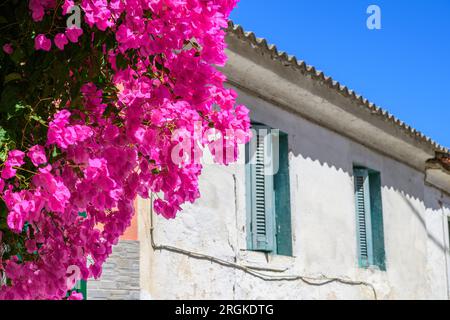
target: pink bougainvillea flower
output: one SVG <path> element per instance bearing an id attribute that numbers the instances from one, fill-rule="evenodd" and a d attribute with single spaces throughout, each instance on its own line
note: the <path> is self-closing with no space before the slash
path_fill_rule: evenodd
<path id="1" fill-rule="evenodd" d="M 13 151 L 9 151 L 8 156 L 6 162 L 6 164 L 13 166 L 21 167 L 24 163 L 24 161 L 25 153 L 19 150 L 11 150 Z"/>
<path id="2" fill-rule="evenodd" d="M 18 233 L 22 231 L 25 221 L 24 217 L 20 212 L 14 211 L 10 211 L 7 217 L 7 223 L 9 228 L 13 231 Z"/>
<path id="3" fill-rule="evenodd" d="M 42 21 L 45 15 L 45 11 L 51 9 L 55 8 L 56 2 L 55 0 L 30 0 L 28 6 L 32 14 L 32 18 L 35 22 Z"/>
<path id="4" fill-rule="evenodd" d="M 17 170 L 13 167 L 21 167 L 24 163 L 24 159 L 25 153 L 19 150 L 13 150 L 8 153 L 8 155 L 1 172 L 1 178 L 4 179 L 9 179 L 15 176 L 17 172 Z"/>
<path id="5" fill-rule="evenodd" d="M 61 50 L 64 50 L 65 45 L 69 44 L 68 43 L 68 41 L 66 35 L 61 33 L 59 33 L 55 36 L 54 41 L 55 45 Z"/>
<path id="6" fill-rule="evenodd" d="M 28 240 L 25 242 L 25 246 L 27 249 L 28 253 L 30 253 L 30 254 L 36 251 L 37 249 L 36 241 L 34 240 Z"/>
<path id="7" fill-rule="evenodd" d="M 70 126 L 68 125 L 70 114 L 70 112 L 66 110 L 62 110 L 56 114 L 53 121 L 51 121 L 49 127 L 47 135 L 47 144 L 54 144 L 58 145 L 61 149 L 66 149 L 70 146 L 83 141 L 92 136 L 93 132 L 91 128 L 87 126 L 83 125 L 78 125 Z"/>
<path id="8" fill-rule="evenodd" d="M 26 162 L 22 151 L 12 150 L 1 168 L 0 193 L 7 209 L 4 221 L 12 232 L 16 232 L 23 244 L 21 250 L 30 254 L 33 258 L 12 256 L 0 261 L 0 267 L 11 285 L 0 286 L 0 299 L 82 299 L 81 294 L 73 293 L 67 298 L 68 269 L 75 266 L 80 269 L 80 279 L 100 278 L 103 265 L 124 232 L 130 226 L 134 213 L 134 202 L 137 196 L 148 199 L 151 193 L 162 195 L 153 204 L 156 213 L 168 219 L 175 218 L 185 203 L 193 203 L 200 197 L 199 180 L 203 168 L 199 148 L 211 148 L 216 163 L 229 164 L 238 158 L 238 145 L 248 142 L 251 135 L 248 109 L 236 104 L 237 94 L 224 86 L 226 78 L 215 66 L 225 64 L 225 39 L 228 15 L 238 0 L 63 0 L 29 0 L 30 20 L 41 21 L 32 28 L 53 35 L 55 29 L 48 27 L 52 20 L 63 23 L 70 8 L 76 4 L 80 6 L 83 22 L 82 28 L 72 27 L 50 39 L 39 33 L 35 39 L 35 50 L 51 51 L 53 41 L 58 50 L 68 50 L 68 43 L 77 43 L 83 33 L 90 36 L 82 46 L 71 46 L 70 50 L 83 50 L 80 59 L 68 60 L 67 78 L 61 75 L 64 90 L 54 103 L 42 102 L 39 107 L 53 112 L 44 117 L 49 123 L 36 122 L 36 130 L 24 139 L 23 148 L 27 148 Z M 212 128 L 217 136 L 226 138 L 222 145 L 215 146 L 208 134 Z M 173 150 L 184 160 L 177 163 Z M 196 153 L 192 158 L 183 155 Z M 40 53 L 49 57 L 54 53 Z M 231 154 L 221 154 L 231 149 Z"/>
<path id="9" fill-rule="evenodd" d="M 72 291 L 70 295 L 67 299 L 70 300 L 83 300 L 83 294 L 81 293 L 75 292 L 77 291 Z"/>
<path id="10" fill-rule="evenodd" d="M 81 7 L 85 14 L 85 20 L 90 27 L 96 26 L 99 30 L 104 31 L 109 27 L 110 27 L 114 24 L 111 20 L 111 13 L 108 2 L 107 0 L 83 0 L 81 3 Z M 135 4 L 128 4 L 130 9 Z"/>
<path id="11" fill-rule="evenodd" d="M 70 198 L 70 192 L 63 182 L 60 177 L 55 176 L 50 173 L 46 172 L 42 172 L 33 177 L 33 182 L 35 186 L 42 188 L 42 192 L 41 197 L 45 200 L 45 204 L 49 211 L 63 213 L 68 201 Z"/>
<path id="12" fill-rule="evenodd" d="M 174 207 L 170 205 L 169 204 L 169 203 L 160 199 L 156 199 L 154 203 L 155 210 L 157 210 L 161 215 L 167 219 L 174 219 L 176 215 L 176 212 Z"/>
<path id="13" fill-rule="evenodd" d="M 45 35 L 41 34 L 39 34 L 35 39 L 35 49 L 38 50 L 50 51 L 51 47 L 51 40 L 46 37 Z"/>
<path id="14" fill-rule="evenodd" d="M 3 50 L 6 54 L 11 55 L 14 51 L 13 47 L 11 43 L 8 43 L 3 46 Z"/>
<path id="15" fill-rule="evenodd" d="M 65 32 L 65 34 L 68 40 L 73 43 L 77 43 L 79 39 L 79 37 L 83 34 L 83 30 L 80 28 L 75 27 L 77 26 L 72 26 L 74 27 L 67 28 Z"/>
<path id="16" fill-rule="evenodd" d="M 10 165 L 5 165 L 2 170 L 1 173 L 1 178 L 7 180 L 5 179 L 9 179 L 15 176 L 17 171 Z"/>
<path id="17" fill-rule="evenodd" d="M 62 10 L 64 15 L 68 14 L 71 9 L 72 7 L 73 9 L 74 3 L 72 0 L 65 0 L 63 6 L 62 5 Z"/>
<path id="18" fill-rule="evenodd" d="M 44 147 L 43 147 L 39 145 L 34 145 L 36 146 L 31 147 L 28 152 L 27 155 L 35 166 L 38 167 L 38 166 L 47 162 L 47 158 L 46 156 Z"/>
<path id="19" fill-rule="evenodd" d="M 40 0 L 30 0 L 29 3 L 29 8 L 31 11 L 33 20 L 37 22 L 42 20 L 45 14 L 44 7 L 41 2 Z"/>

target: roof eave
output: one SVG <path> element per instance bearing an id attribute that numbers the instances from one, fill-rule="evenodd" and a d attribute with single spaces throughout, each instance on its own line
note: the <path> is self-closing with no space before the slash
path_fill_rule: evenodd
<path id="1" fill-rule="evenodd" d="M 426 160 L 435 157 L 436 152 L 448 152 L 448 150 L 416 130 L 397 119 L 387 112 L 338 82 L 293 57 L 278 51 L 276 47 L 268 45 L 265 39 L 257 39 L 253 33 L 246 33 L 240 26 L 236 26 L 230 23 L 227 37 L 229 62 L 223 70 L 228 77 L 230 83 L 252 93 L 258 97 L 273 102 L 310 120 L 325 126 L 357 141 L 419 169 L 424 170 Z"/>

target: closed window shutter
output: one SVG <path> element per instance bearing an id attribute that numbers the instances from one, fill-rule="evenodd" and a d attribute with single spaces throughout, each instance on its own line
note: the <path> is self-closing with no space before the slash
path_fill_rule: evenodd
<path id="1" fill-rule="evenodd" d="M 279 154 L 279 169 L 277 173 L 274 177 L 275 206 L 276 236 L 276 249 L 278 255 L 292 256 L 293 252 L 292 247 L 291 204 L 290 191 L 289 164 L 289 154 L 288 135 L 283 133 L 278 133 L 279 146 L 278 148 L 274 146 L 273 151 Z"/>
<path id="2" fill-rule="evenodd" d="M 85 280 L 79 280 L 76 284 L 75 288 L 74 288 L 78 293 L 82 293 L 83 297 L 83 300 L 87 300 L 87 281 Z"/>
<path id="3" fill-rule="evenodd" d="M 272 163 L 272 144 L 270 130 L 266 128 L 262 128 L 258 127 L 258 134 L 255 138 L 256 144 L 254 159 L 253 163 L 250 163 L 250 175 L 251 187 L 249 191 L 251 194 L 251 219 L 250 223 L 251 235 L 251 250 L 270 252 L 275 251 L 275 225 L 274 200 L 273 175 L 269 174 Z"/>
<path id="4" fill-rule="evenodd" d="M 380 270 L 386 270 L 385 257 L 384 234 L 383 219 L 381 183 L 381 177 L 379 173 L 374 171 L 370 172 L 369 170 L 369 180 L 371 211 L 372 234 L 373 250 L 373 264 L 379 267 Z"/>
<path id="5" fill-rule="evenodd" d="M 373 264 L 372 232 L 371 219 L 370 191 L 368 170 L 364 169 L 354 169 L 355 187 L 355 191 L 357 230 L 358 251 L 360 267 L 367 267 Z"/>

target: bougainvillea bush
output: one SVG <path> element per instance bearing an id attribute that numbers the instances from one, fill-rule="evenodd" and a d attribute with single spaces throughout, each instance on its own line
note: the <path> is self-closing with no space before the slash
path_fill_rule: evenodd
<path id="1" fill-rule="evenodd" d="M 199 199 L 198 179 L 203 168 L 198 159 L 206 147 L 210 149 L 217 163 L 226 165 L 237 158 L 237 145 L 247 142 L 250 137 L 248 111 L 244 106 L 236 105 L 234 92 L 224 87 L 225 77 L 215 68 L 226 63 L 224 36 L 228 17 L 237 0 L 3 0 L 0 4 L 0 299 L 80 299 L 80 294 L 70 293 L 74 270 L 79 270 L 81 279 L 97 278 L 101 275 L 102 265 L 130 223 L 134 212 L 133 203 L 137 196 L 148 198 L 151 193 L 158 195 L 153 205 L 156 212 L 168 219 L 176 217 L 183 204 Z M 191 142 L 192 151 L 179 153 L 179 145 Z M 217 147 L 218 139 L 222 140 L 222 147 Z"/>

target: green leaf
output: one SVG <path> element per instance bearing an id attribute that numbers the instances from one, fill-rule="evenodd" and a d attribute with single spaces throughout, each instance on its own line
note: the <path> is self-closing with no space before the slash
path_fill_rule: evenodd
<path id="1" fill-rule="evenodd" d="M 1 96 L 0 103 L 0 108 L 1 112 L 10 113 L 14 111 L 15 107 L 19 100 L 19 95 L 21 91 L 19 87 L 14 85 L 9 85 L 4 88 L 4 89 Z"/>
<path id="2" fill-rule="evenodd" d="M 45 120 L 44 120 L 38 116 L 34 114 L 30 115 L 30 118 L 44 125 L 46 125 L 47 124 Z"/>
<path id="3" fill-rule="evenodd" d="M 55 146 L 53 149 L 52 153 L 52 157 L 54 158 L 58 156 L 59 154 L 58 148 Z"/>
<path id="4" fill-rule="evenodd" d="M 1 126 L 0 128 L 0 161 L 4 162 L 5 161 L 9 150 L 8 145 L 7 143 L 9 138 L 8 136 L 8 132 L 4 129 Z"/>
<path id="5" fill-rule="evenodd" d="M 7 139 L 7 132 L 4 128 L 0 127 L 0 145 L 2 145 Z"/>
<path id="6" fill-rule="evenodd" d="M 128 66 L 128 62 L 122 54 L 118 54 L 120 55 L 117 55 L 116 63 L 118 68 L 122 70 L 126 68 Z"/>
<path id="7" fill-rule="evenodd" d="M 16 48 L 12 54 L 10 56 L 13 61 L 17 64 L 18 64 L 24 61 L 25 58 L 25 54 L 21 48 Z"/>
<path id="8" fill-rule="evenodd" d="M 19 73 L 15 72 L 13 73 L 11 73 L 6 76 L 5 77 L 4 84 L 6 84 L 11 81 L 18 80 L 22 79 L 21 75 Z"/>

